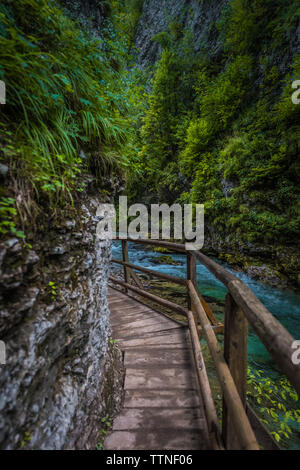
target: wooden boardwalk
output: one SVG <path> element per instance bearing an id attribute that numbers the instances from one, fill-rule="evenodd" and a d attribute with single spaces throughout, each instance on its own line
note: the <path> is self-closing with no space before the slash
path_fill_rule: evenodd
<path id="1" fill-rule="evenodd" d="M 113 335 L 124 355 L 125 376 L 123 409 L 114 421 L 112 432 L 103 443 L 106 450 L 179 450 L 210 449 L 209 438 L 203 403 L 200 397 L 194 365 L 189 329 L 120 292 L 110 288 L 109 293 L 109 302 Z"/>
<path id="2" fill-rule="evenodd" d="M 126 371 L 124 407 L 114 421 L 113 429 L 103 445 L 109 450 L 157 450 L 232 449 L 243 450 L 274 449 L 278 446 L 247 401 L 248 339 L 248 324 L 252 328 L 280 370 L 290 381 L 296 392 L 300 397 L 300 367 L 292 361 L 294 338 L 275 318 L 243 282 L 200 251 L 187 249 L 186 244 L 150 239 L 128 239 L 119 238 L 122 246 L 122 260 L 112 258 L 112 263 L 123 266 L 124 280 L 113 276 L 108 279 L 116 286 L 122 286 L 126 291 L 150 300 L 151 304 L 163 306 L 174 312 L 184 315 L 187 320 L 187 327 L 161 314 L 130 296 L 111 288 L 109 296 L 113 334 L 123 352 Z M 186 257 L 186 279 L 129 263 L 128 242 L 135 244 L 158 247 L 179 253 L 184 253 Z M 205 266 L 227 289 L 224 312 L 224 324 L 219 323 L 198 289 L 197 276 L 197 261 Z M 150 292 L 135 271 L 186 287 L 188 308 Z M 222 395 L 222 423 L 220 424 L 202 353 L 199 334 L 205 339 L 212 358 Z M 217 334 L 224 334 L 224 348 L 218 340 Z"/>

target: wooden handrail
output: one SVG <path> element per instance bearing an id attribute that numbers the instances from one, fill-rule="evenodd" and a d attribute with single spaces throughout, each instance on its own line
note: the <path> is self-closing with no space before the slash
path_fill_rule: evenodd
<path id="1" fill-rule="evenodd" d="M 224 332 L 224 358 L 227 364 L 241 400 L 244 408 L 246 411 L 248 362 L 248 321 L 240 308 L 235 302 L 229 291 L 226 296 L 225 305 Z M 237 432 L 232 424 L 232 416 L 223 395 L 222 422 L 222 433 L 225 445 L 227 449 L 239 449 Z"/>
<path id="2" fill-rule="evenodd" d="M 146 298 L 166 308 L 182 315 L 188 318 L 188 310 L 182 306 L 175 303 L 162 298 L 156 295 L 150 293 L 145 290 L 132 285 L 110 275 L 109 280 L 114 283 L 118 284 L 128 290 L 130 290 L 141 296 Z M 223 333 L 223 324 L 213 324 L 212 327 L 216 334 L 220 334 Z M 202 336 L 202 331 L 201 326 L 198 330 L 199 335 Z"/>
<path id="3" fill-rule="evenodd" d="M 233 274 L 229 272 L 219 264 L 208 257 L 199 251 L 195 250 L 195 255 L 204 266 L 219 280 L 220 280 L 227 288 L 230 282 L 231 281 L 237 279 Z"/>
<path id="4" fill-rule="evenodd" d="M 184 244 L 155 240 L 127 238 L 126 242 L 122 241 L 123 261 L 113 259 L 112 261 L 124 266 L 125 282 L 113 277 L 109 280 L 148 299 L 187 317 L 192 343 L 198 380 L 203 393 L 203 400 L 213 448 L 223 448 L 220 436 L 205 367 L 201 369 L 202 354 L 198 334 L 204 334 L 215 364 L 216 369 L 223 393 L 223 422 L 222 429 L 225 447 L 229 448 L 257 449 L 258 445 L 246 413 L 246 390 L 248 321 L 270 354 L 274 361 L 288 378 L 300 397 L 300 367 L 292 362 L 294 338 L 290 334 L 266 308 L 248 287 L 239 279 L 220 265 L 199 251 L 187 251 Z M 187 255 L 187 280 L 183 279 L 129 263 L 127 248 L 127 242 L 163 247 Z M 225 319 L 225 339 L 224 358 L 215 335 L 223 330 L 223 326 L 216 321 L 209 307 L 201 296 L 197 289 L 196 268 L 196 258 L 219 280 L 226 286 L 229 291 L 226 298 Z M 146 291 L 142 287 L 141 280 L 133 270 L 135 269 L 171 282 L 187 286 L 188 296 L 188 309 Z M 139 287 L 132 286 L 130 282 L 131 277 Z M 201 329 L 197 326 L 199 318 Z"/>
<path id="5" fill-rule="evenodd" d="M 214 332 L 208 319 L 192 282 L 188 280 L 188 286 L 191 297 L 200 321 L 210 351 L 213 358 L 219 380 L 226 402 L 226 404 L 232 416 L 240 443 L 242 449 L 253 450 L 258 450 L 259 448 L 250 424 L 244 407 L 232 377 L 228 366 L 221 351 L 221 349 Z"/>
<path id="6" fill-rule="evenodd" d="M 202 353 L 197 329 L 193 313 L 192 311 L 188 311 L 188 320 L 195 364 L 196 371 L 204 407 L 208 429 L 210 439 L 213 450 L 220 450 L 224 448 L 222 440 L 220 428 L 214 403 L 210 386 Z"/>
<path id="7" fill-rule="evenodd" d="M 149 245 L 162 247 L 173 251 L 185 253 L 186 251 L 185 245 L 183 244 L 175 243 L 166 241 L 147 239 L 134 239 L 129 237 L 125 239 L 129 242 L 140 244 L 144 244 Z M 122 238 L 116 236 L 116 240 L 122 240 Z"/>
<path id="8" fill-rule="evenodd" d="M 294 340 L 292 336 L 283 326 L 266 308 L 246 285 L 242 281 L 235 279 L 228 284 L 228 289 L 237 304 L 242 310 L 254 331 L 258 336 L 270 354 L 274 361 L 286 376 L 294 387 L 300 397 L 300 367 L 292 362 L 292 355 L 294 351 L 292 347 Z"/>
<path id="9" fill-rule="evenodd" d="M 283 326 L 266 308 L 248 287 L 239 279 L 220 265 L 196 249 L 193 253 L 208 270 L 219 280 L 226 286 L 237 304 L 242 310 L 254 331 L 258 336 L 270 354 L 274 361 L 291 382 L 300 397 L 300 369 L 299 365 L 293 363 L 291 359 L 294 351 L 292 347 L 294 340 L 292 336 Z M 160 240 L 134 239 L 128 238 L 128 242 L 165 247 L 178 252 L 187 252 L 184 244 L 174 243 Z"/>
<path id="10" fill-rule="evenodd" d="M 167 281 L 186 286 L 186 281 L 185 279 L 162 273 L 161 273 L 157 271 L 146 268 L 126 262 L 117 260 L 112 258 L 111 262 L 129 267 L 132 269 L 135 269 L 150 275 L 156 277 L 163 279 Z"/>

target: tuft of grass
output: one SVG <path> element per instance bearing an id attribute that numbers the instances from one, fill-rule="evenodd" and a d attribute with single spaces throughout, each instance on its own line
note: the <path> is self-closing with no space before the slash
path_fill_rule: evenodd
<path id="1" fill-rule="evenodd" d="M 121 151 L 129 133 L 126 117 L 127 109 L 126 100 L 122 93 L 120 75 L 111 64 L 110 58 L 112 54 L 119 60 L 117 46 L 114 42 L 112 26 L 108 18 L 104 23 L 101 40 L 92 39 L 77 23 L 65 16 L 54 0 L 4 0 L 0 6 L 0 79 L 6 83 L 7 104 L 0 108 L 1 145 L 0 160 L 10 166 L 10 173 L 17 179 L 26 181 L 32 189 L 32 194 L 43 201 L 47 199 L 52 204 L 57 204 L 81 187 L 80 174 L 83 169 L 94 168 L 99 177 L 106 172 L 127 163 Z M 87 157 L 84 161 L 79 156 L 81 150 Z"/>

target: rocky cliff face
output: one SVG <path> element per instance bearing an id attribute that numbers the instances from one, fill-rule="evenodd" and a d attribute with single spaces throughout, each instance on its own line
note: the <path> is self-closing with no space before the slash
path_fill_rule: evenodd
<path id="1" fill-rule="evenodd" d="M 94 1 L 96 0 L 62 0 L 61 3 L 64 6 L 66 13 L 77 21 L 78 21 L 91 33 L 96 37 L 100 37 L 101 26 L 105 17 L 109 14 L 110 7 L 109 6 L 109 2 L 102 0 Z"/>
<path id="2" fill-rule="evenodd" d="M 221 0 L 217 2 L 193 0 L 144 0 L 142 12 L 136 31 L 135 42 L 136 57 L 138 65 L 145 67 L 150 64 L 155 62 L 159 57 L 160 51 L 160 45 L 152 40 L 153 36 L 160 32 L 168 30 L 168 25 L 172 22 L 176 22 L 179 28 L 193 32 L 195 41 L 194 44 L 196 53 L 205 42 L 209 47 L 209 54 L 213 56 L 218 54 L 222 48 L 222 44 L 215 26 L 216 21 L 220 18 L 222 8 L 227 2 L 227 0 Z"/>
<path id="3" fill-rule="evenodd" d="M 32 243 L 32 250 L 23 246 L 18 239 L 11 238 L 0 245 L 0 338 L 6 345 L 7 364 L 0 366 L 0 448 L 57 449 L 94 448 L 98 440 L 102 417 L 111 414 L 120 406 L 122 385 L 122 369 L 120 353 L 109 340 L 110 336 L 109 312 L 107 302 L 107 282 L 109 274 L 110 250 L 109 242 L 100 242 L 95 236 L 98 219 L 95 214 L 100 200 L 96 193 L 90 190 L 81 199 L 74 208 L 67 212 L 63 221 L 43 226 Z"/>
<path id="4" fill-rule="evenodd" d="M 160 46 L 157 42 L 152 40 L 155 35 L 163 31 L 167 31 L 171 23 L 176 24 L 177 28 L 182 31 L 192 31 L 194 39 L 194 45 L 195 53 L 205 49 L 209 57 L 217 59 L 224 47 L 224 40 L 217 29 L 216 24 L 230 4 L 230 0 L 221 0 L 214 2 L 210 0 L 144 0 L 142 11 L 137 27 L 135 37 L 135 56 L 137 64 L 143 68 L 156 62 L 159 57 L 161 50 Z M 287 72 L 288 67 L 299 49 L 300 41 L 300 24 L 298 24 L 294 37 L 283 47 L 278 55 L 270 58 L 283 74 Z"/>

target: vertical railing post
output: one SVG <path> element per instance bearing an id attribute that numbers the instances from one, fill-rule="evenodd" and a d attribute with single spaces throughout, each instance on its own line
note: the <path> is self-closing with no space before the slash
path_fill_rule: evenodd
<path id="1" fill-rule="evenodd" d="M 127 263 L 129 262 L 128 251 L 128 244 L 127 240 L 123 240 L 121 241 L 122 245 L 122 257 L 123 261 Z M 126 266 L 124 264 L 124 279 L 126 283 L 130 283 L 130 269 Z M 125 292 L 128 293 L 128 289 L 126 288 L 125 287 Z"/>
<path id="2" fill-rule="evenodd" d="M 186 252 L 187 260 L 187 280 L 190 280 L 193 284 L 196 290 L 197 290 L 196 266 L 196 258 L 195 256 L 192 252 L 188 251 Z M 187 297 L 188 305 L 188 309 L 192 311 L 194 315 L 195 324 L 198 325 L 198 318 L 193 307 L 193 304 L 190 295 L 189 291 L 188 289 Z"/>
<path id="3" fill-rule="evenodd" d="M 226 294 L 225 311 L 224 334 L 224 356 L 227 363 L 241 399 L 244 406 L 246 409 L 247 375 L 248 353 L 248 323 L 246 318 L 241 309 L 238 307 L 230 293 Z M 223 398 L 223 408 L 222 431 L 224 443 L 226 449 L 239 449 L 238 439 L 229 413 Z"/>

